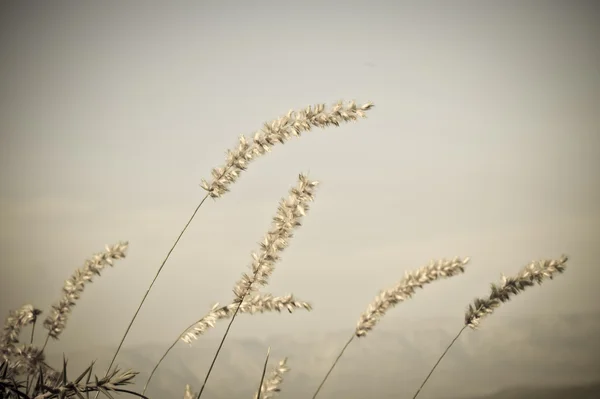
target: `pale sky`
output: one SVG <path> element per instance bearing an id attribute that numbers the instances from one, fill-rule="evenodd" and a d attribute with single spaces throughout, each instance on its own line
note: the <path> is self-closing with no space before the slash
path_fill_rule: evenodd
<path id="1" fill-rule="evenodd" d="M 99 344 L 116 345 L 159 266 L 204 193 L 198 183 L 224 162 L 224 151 L 235 146 L 239 134 L 252 135 L 265 122 L 310 104 L 350 100 L 376 103 L 365 120 L 335 128 L 316 129 L 256 160 L 222 199 L 205 203 L 169 260 L 135 323 L 127 343 L 170 342 L 188 325 L 205 314 L 214 302 L 230 302 L 233 285 L 251 261 L 250 255 L 268 229 L 278 203 L 303 171 L 322 183 L 309 212 L 265 290 L 279 296 L 290 292 L 314 305 L 313 312 L 241 318 L 233 327 L 236 335 L 353 329 L 359 316 L 380 289 L 392 286 L 405 273 L 441 257 L 472 256 L 466 274 L 428 286 L 389 314 L 388 330 L 412 318 L 456 317 L 458 324 L 472 298 L 487 295 L 490 282 L 498 282 L 502 273 L 513 275 L 532 260 L 570 255 L 567 273 L 514 299 L 492 317 L 599 311 L 600 163 L 600 8 L 596 1 L 408 2 L 396 1 L 297 2 L 283 1 L 121 2 L 15 2 L 0 9 L 0 249 L 1 253 L 0 314 L 29 302 L 45 311 L 60 298 L 62 282 L 104 245 L 129 240 L 128 256 L 86 288 L 62 338 L 72 344 L 89 337 Z"/>

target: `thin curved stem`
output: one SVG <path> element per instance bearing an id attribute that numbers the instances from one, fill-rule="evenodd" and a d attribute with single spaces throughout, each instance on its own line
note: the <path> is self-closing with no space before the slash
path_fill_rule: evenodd
<path id="1" fill-rule="evenodd" d="M 238 313 L 241 306 L 248 292 L 247 291 L 241 299 L 229 323 L 213 359 L 210 366 L 202 386 L 197 396 L 197 399 L 200 399 L 201 395 L 203 392 L 209 377 L 215 364 L 225 340 L 228 335 L 230 329 L 235 318 Z"/>
<path id="2" fill-rule="evenodd" d="M 342 356 L 346 349 L 353 340 L 355 336 L 354 332 L 349 340 L 346 343 L 329 370 L 320 384 L 312 398 L 313 399 L 315 399 L 323 386 L 331 373 Z"/>
<path id="3" fill-rule="evenodd" d="M 48 332 L 48 334 L 46 336 L 43 347 L 42 348 L 41 350 L 43 353 L 49 341 L 50 336 L 50 332 Z"/>
<path id="4" fill-rule="evenodd" d="M 175 346 L 179 341 L 181 339 L 182 335 L 180 335 L 169 347 L 162 356 L 153 369 L 148 378 L 143 389 L 142 394 L 146 394 L 145 393 L 150 382 L 157 369 L 168 354 Z M 196 321 L 187 327 L 183 332 L 187 331 L 195 325 L 203 319 L 201 319 Z M 218 309 L 219 310 L 225 310 L 228 306 L 224 306 Z"/>
<path id="5" fill-rule="evenodd" d="M 158 368 L 159 366 L 166 357 L 169 352 L 173 349 L 180 339 L 182 337 L 178 337 L 170 346 L 162 356 L 158 362 L 153 369 L 148 378 L 148 379 L 145 384 L 142 392 L 142 396 L 146 391 L 148 386 L 154 374 Z"/>
<path id="6" fill-rule="evenodd" d="M 126 389 L 118 388 L 113 388 L 114 391 L 119 392 L 125 393 L 136 396 L 143 399 L 148 399 L 147 397 L 142 394 L 137 393 L 137 392 Z"/>
<path id="7" fill-rule="evenodd" d="M 413 397 L 413 399 L 417 398 L 421 390 L 427 382 L 441 361 L 446 354 L 456 341 L 468 325 L 465 325 L 459 332 L 456 336 L 448 346 L 439 358 L 425 379 Z"/>
<path id="8" fill-rule="evenodd" d="M 269 346 L 267 353 L 266 359 L 265 360 L 263 369 L 259 385 L 257 394 L 256 399 L 260 399 L 261 395 L 262 388 L 267 367 L 271 348 Z"/>
<path id="9" fill-rule="evenodd" d="M 30 345 L 34 344 L 33 343 L 35 331 L 35 327 L 37 322 L 37 316 L 34 316 L 33 322 L 32 325 L 32 329 L 30 337 Z M 30 380 L 31 375 L 28 373 L 26 381 L 26 393 L 29 393 L 31 387 L 30 385 L 30 381 L 33 385 L 33 379 Z"/>
<path id="10" fill-rule="evenodd" d="M 107 369 L 106 376 L 108 375 L 125 340 L 134 322 L 148 295 L 156 281 L 172 252 L 191 223 L 198 211 L 205 201 L 209 196 L 208 192 L 198 205 L 194 211 L 192 215 L 179 235 L 163 261 L 160 266 L 155 276 L 142 299 L 122 338 L 114 355 Z M 97 392 L 95 398 L 97 399 L 99 392 Z"/>
<path id="11" fill-rule="evenodd" d="M 245 299 L 250 292 L 259 272 L 258 268 L 254 273 L 252 281 L 244 293 L 244 294 L 239 300 L 238 306 L 236 308 L 229 323 L 213 359 L 210 366 L 202 386 L 197 396 L 197 399 L 200 399 L 206 385 L 208 379 L 211 373 L 215 363 L 219 355 L 221 349 L 232 325 Z"/>

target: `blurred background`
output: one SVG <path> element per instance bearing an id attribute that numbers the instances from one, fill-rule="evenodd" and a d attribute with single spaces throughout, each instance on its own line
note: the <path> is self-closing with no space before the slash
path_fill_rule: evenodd
<path id="1" fill-rule="evenodd" d="M 366 119 L 337 128 L 315 129 L 256 160 L 222 199 L 206 201 L 170 258 L 133 327 L 118 362 L 140 370 L 142 383 L 164 350 L 190 324 L 207 313 L 214 302 L 230 303 L 234 284 L 247 267 L 278 206 L 301 171 L 322 182 L 313 205 L 265 290 L 276 295 L 291 293 L 315 306 L 313 311 L 238 317 L 207 388 L 211 397 L 249 397 L 256 388 L 268 345 L 274 362 L 288 355 L 290 369 L 281 397 L 304 397 L 313 392 L 374 296 L 410 271 L 441 257 L 472 256 L 466 274 L 430 285 L 390 312 L 370 336 L 353 343 L 319 397 L 393 397 L 414 392 L 441 352 L 461 327 L 465 307 L 504 274 L 513 275 L 532 260 L 570 255 L 567 272 L 542 286 L 528 289 L 483 322 L 479 332 L 465 331 L 420 397 L 483 395 L 514 387 L 589 384 L 600 376 L 600 303 L 599 299 L 600 172 L 600 7 L 597 1 L 450 1 L 315 2 L 307 1 L 98 2 L 3 2 L 0 8 L 0 313 L 31 303 L 46 313 L 60 297 L 63 281 L 104 245 L 129 240 L 128 256 L 87 287 L 59 341 L 47 348 L 60 360 L 64 351 L 75 369 L 98 357 L 99 370 L 106 367 L 153 276 L 205 192 L 198 184 L 225 161 L 224 151 L 235 146 L 239 135 L 251 136 L 263 123 L 310 104 L 351 100 L 376 103 Z M 221 323 L 190 348 L 181 343 L 158 372 L 154 395 L 182 395 L 186 382 L 198 389 L 227 323 Z M 43 328 L 36 339 L 43 342 Z"/>

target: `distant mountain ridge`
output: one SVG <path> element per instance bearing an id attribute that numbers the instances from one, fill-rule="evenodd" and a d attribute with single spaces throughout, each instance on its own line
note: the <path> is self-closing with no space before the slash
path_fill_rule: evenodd
<path id="1" fill-rule="evenodd" d="M 506 317 L 494 323 L 493 318 L 478 331 L 466 330 L 447 355 L 421 394 L 421 399 L 507 399 L 556 398 L 583 399 L 600 398 L 600 318 L 600 314 L 544 316 L 525 319 Z M 366 339 L 356 339 L 348 348 L 319 397 L 351 399 L 411 397 L 429 370 L 460 328 L 456 321 L 424 320 L 403 324 L 401 328 L 389 324 L 377 329 Z M 207 386 L 204 397 L 210 399 L 250 398 L 257 387 L 267 347 L 272 347 L 270 367 L 286 355 L 291 370 L 285 377 L 280 397 L 291 399 L 310 397 L 351 333 L 352 329 L 342 332 L 325 332 L 312 336 L 276 335 L 245 339 L 228 338 Z M 158 370 L 147 393 L 152 398 L 181 398 L 186 383 L 199 388 L 217 347 L 220 336 L 202 337 L 190 347 L 182 343 L 173 350 Z M 169 344 L 136 345 L 124 349 L 118 359 L 120 365 L 140 371 L 136 386 L 141 389 L 149 373 Z M 106 367 L 114 349 L 97 347 L 68 354 L 71 373 L 86 367 L 91 360 L 98 359 L 98 375 Z M 63 355 L 49 357 L 52 364 L 58 364 Z"/>

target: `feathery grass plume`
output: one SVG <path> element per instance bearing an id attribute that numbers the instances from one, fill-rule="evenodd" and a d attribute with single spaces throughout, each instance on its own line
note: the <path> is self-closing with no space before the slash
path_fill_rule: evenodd
<path id="1" fill-rule="evenodd" d="M 260 245 L 260 253 L 252 253 L 253 262 L 250 266 L 252 277 L 245 273 L 235 286 L 233 291 L 235 296 L 234 303 L 237 303 L 237 308 L 233 314 L 211 364 L 197 398 L 200 398 L 225 340 L 234 321 L 247 295 L 256 290 L 256 286 L 264 286 L 268 284 L 268 280 L 273 272 L 276 263 L 280 258 L 279 253 L 289 245 L 289 241 L 293 236 L 293 230 L 301 226 L 301 221 L 309 209 L 308 203 L 314 200 L 314 191 L 318 185 L 318 181 L 311 181 L 304 175 L 300 173 L 298 185 L 290 190 L 289 198 L 281 200 L 271 228 Z"/>
<path id="2" fill-rule="evenodd" d="M 286 115 L 265 124 L 262 130 L 256 132 L 251 143 L 243 134 L 239 139 L 237 148 L 227 151 L 226 165 L 212 169 L 212 181 L 202 180 L 201 187 L 213 198 L 218 198 L 229 191 L 228 187 L 238 179 L 242 171 L 246 170 L 248 163 L 260 156 L 270 151 L 271 147 L 278 143 L 283 144 L 293 136 L 300 137 L 301 133 L 309 130 L 313 127 L 324 128 L 333 125 L 338 126 L 343 122 L 356 121 L 359 117 L 366 118 L 366 111 L 370 110 L 374 105 L 368 102 L 358 107 L 354 101 L 346 105 L 341 100 L 330 109 L 326 109 L 326 104 L 318 104 L 313 107 L 309 106 L 305 110 L 296 111 L 290 110 Z"/>
<path id="3" fill-rule="evenodd" d="M 213 181 L 209 183 L 203 179 L 201 186 L 207 193 L 197 206 L 159 267 L 153 279 L 141 300 L 120 341 L 109 365 L 108 370 L 112 367 L 129 332 L 149 294 L 171 254 L 203 204 L 209 196 L 214 199 L 220 197 L 229 190 L 228 186 L 235 182 L 242 171 L 246 169 L 249 162 L 258 156 L 270 150 L 270 147 L 278 142 L 283 143 L 292 135 L 300 136 L 300 132 L 310 130 L 311 126 L 324 127 L 331 125 L 339 126 L 341 122 L 355 120 L 361 117 L 366 117 L 365 112 L 373 107 L 373 103 L 366 103 L 359 107 L 353 102 L 346 106 L 340 100 L 331 110 L 325 111 L 325 105 L 316 105 L 313 110 L 310 106 L 303 110 L 295 112 L 290 110 L 287 115 L 265 124 L 263 131 L 257 131 L 251 144 L 243 135 L 239 140 L 239 144 L 236 149 L 227 151 L 226 166 L 212 169 Z"/>
<path id="4" fill-rule="evenodd" d="M 263 378 L 260 385 L 260 389 L 254 394 L 254 399 L 270 399 L 274 397 L 276 393 L 281 391 L 280 385 L 282 384 L 283 380 L 283 375 L 290 370 L 287 366 L 287 358 L 282 359 L 271 373 L 268 379 L 264 380 L 264 369 L 263 372 Z M 266 368 L 266 361 L 265 366 Z"/>
<path id="5" fill-rule="evenodd" d="M 280 258 L 280 253 L 289 245 L 289 241 L 293 236 L 293 230 L 301 226 L 302 219 L 309 210 L 309 202 L 314 200 L 314 191 L 319 183 L 318 181 L 310 181 L 305 175 L 300 174 L 297 186 L 291 189 L 288 198 L 281 200 L 276 214 L 273 218 L 272 226 L 260 244 L 260 253 L 252 252 L 253 261 L 250 266 L 252 276 L 243 273 L 242 277 L 236 284 L 233 290 L 235 297 L 234 302 L 241 303 L 245 297 L 260 286 L 268 285 L 268 280 L 274 270 L 275 264 Z"/>
<path id="6" fill-rule="evenodd" d="M 150 374 L 143 391 L 144 394 L 152 377 L 163 360 L 180 339 L 189 344 L 194 339 L 201 335 L 209 328 L 214 326 L 217 320 L 221 319 L 230 318 L 230 322 L 214 357 L 198 396 L 200 397 L 232 324 L 238 312 L 253 314 L 257 312 L 289 310 L 290 314 L 294 309 L 304 308 L 311 311 L 311 305 L 305 302 L 296 300 L 292 294 L 282 297 L 260 294 L 249 295 L 253 294 L 257 287 L 266 285 L 275 267 L 276 262 L 280 260 L 280 253 L 289 245 L 289 241 L 293 238 L 293 230 L 302 225 L 302 219 L 309 210 L 309 202 L 314 201 L 314 191 L 318 185 L 318 181 L 311 181 L 304 174 L 299 174 L 297 185 L 290 190 L 287 199 L 280 200 L 277 212 L 273 219 L 271 227 L 260 244 L 260 249 L 257 253 L 252 251 L 252 262 L 249 267 L 253 275 L 243 273 L 242 277 L 235 285 L 233 290 L 234 298 L 231 304 L 221 308 L 215 305 L 209 314 L 187 328 L 165 352 Z"/>
<path id="7" fill-rule="evenodd" d="M 117 260 L 126 257 L 126 250 L 129 242 L 117 243 L 112 247 L 107 245 L 105 252 L 95 254 L 92 258 L 87 260 L 82 269 L 77 269 L 73 275 L 66 281 L 63 290 L 63 296 L 57 304 L 53 305 L 50 313 L 44 322 L 44 327 L 49 330 L 44 349 L 49 337 L 57 339 L 66 326 L 68 316 L 83 292 L 86 284 L 91 283 L 95 275 L 100 276 L 103 269 L 107 266 L 113 266 L 113 260 Z"/>
<path id="8" fill-rule="evenodd" d="M 8 362 L 10 356 L 16 353 L 16 345 L 20 342 L 19 338 L 22 328 L 30 324 L 35 323 L 38 315 L 42 313 L 41 311 L 33 307 L 33 305 L 27 304 L 16 310 L 11 310 L 5 321 L 2 332 L 0 334 L 0 354 L 3 360 Z"/>
<path id="9" fill-rule="evenodd" d="M 546 278 L 553 279 L 554 274 L 564 272 L 568 258 L 565 254 L 558 260 L 547 260 L 533 261 L 522 270 L 515 277 L 507 277 L 503 274 L 500 286 L 491 283 L 491 292 L 489 296 L 484 298 L 476 298 L 473 303 L 469 305 L 465 315 L 465 324 L 473 329 L 477 328 L 482 318 L 493 313 L 494 309 L 498 307 L 503 303 L 508 301 L 510 297 L 516 295 L 528 287 L 532 286 L 537 282 L 539 286 Z"/>
<path id="10" fill-rule="evenodd" d="M 427 284 L 445 277 L 450 277 L 458 274 L 464 272 L 464 266 L 469 262 L 469 258 L 462 259 L 456 256 L 453 260 L 447 260 L 443 259 L 436 262 L 431 261 L 429 265 L 422 267 L 411 273 L 406 272 L 404 277 L 393 287 L 389 289 L 381 291 L 380 293 L 368 307 L 366 311 L 360 316 L 355 331 L 346 343 L 322 381 L 312 398 L 315 399 L 322 388 L 333 370 L 349 345 L 355 337 L 365 337 L 374 327 L 390 308 L 410 298 L 415 292 L 415 288 L 423 288 L 423 285 Z"/>
<path id="11" fill-rule="evenodd" d="M 562 274 L 565 270 L 568 257 L 563 254 L 559 260 L 547 260 L 533 261 L 523 269 L 515 277 L 507 277 L 502 274 L 502 281 L 500 285 L 491 284 L 491 292 L 489 296 L 484 298 L 476 298 L 473 303 L 469 305 L 465 314 L 464 325 L 439 358 L 412 398 L 416 399 L 422 389 L 446 354 L 467 327 L 475 330 L 483 317 L 492 313 L 500 304 L 508 301 L 510 297 L 516 295 L 537 282 L 539 286 L 546 279 L 552 279 L 556 273 Z"/>
<path id="12" fill-rule="evenodd" d="M 427 284 L 444 277 L 450 277 L 458 274 L 464 272 L 464 266 L 468 263 L 469 257 L 462 260 L 458 257 L 451 260 L 440 260 L 436 262 L 431 261 L 429 265 L 421 268 L 411 273 L 406 273 L 404 278 L 393 287 L 380 293 L 369 306 L 365 312 L 360 317 L 354 334 L 358 337 L 364 337 L 368 332 L 372 330 L 377 323 L 385 314 L 389 309 L 402 302 L 410 298 L 415 292 L 415 288 L 422 288 L 424 284 Z"/>
<path id="13" fill-rule="evenodd" d="M 247 297 L 240 306 L 237 302 L 222 307 L 218 307 L 218 303 L 214 305 L 209 313 L 186 329 L 179 339 L 189 344 L 203 334 L 210 328 L 214 327 L 217 320 L 230 319 L 239 306 L 239 313 L 246 313 L 251 314 L 275 311 L 280 312 L 285 309 L 290 313 L 297 309 L 304 309 L 309 311 L 313 309 L 309 303 L 296 299 L 293 294 L 280 297 L 275 297 L 270 294 L 257 293 L 251 297 Z"/>

